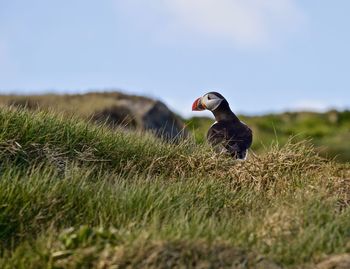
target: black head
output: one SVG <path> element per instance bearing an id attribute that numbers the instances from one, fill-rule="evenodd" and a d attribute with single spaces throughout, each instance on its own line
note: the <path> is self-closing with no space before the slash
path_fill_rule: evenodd
<path id="1" fill-rule="evenodd" d="M 212 111 L 212 112 L 219 108 L 223 106 L 228 106 L 228 102 L 226 100 L 220 93 L 216 92 L 209 92 L 201 97 L 195 100 L 195 101 L 192 106 L 192 110 L 195 111 L 201 111 L 206 109 Z"/>

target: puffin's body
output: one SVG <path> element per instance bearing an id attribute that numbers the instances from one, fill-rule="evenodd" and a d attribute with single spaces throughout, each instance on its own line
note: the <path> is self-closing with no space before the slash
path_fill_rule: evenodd
<path id="1" fill-rule="evenodd" d="M 216 121 L 211 127 L 208 132 L 207 135 L 208 142 L 217 150 L 221 152 L 228 152 L 233 158 L 238 159 L 245 160 L 247 156 L 247 152 L 252 143 L 252 131 L 247 125 L 240 121 L 236 115 L 232 112 L 226 99 L 220 94 L 216 92 L 211 92 L 198 99 L 193 103 L 192 110 L 197 111 L 208 109 L 214 114 Z"/>

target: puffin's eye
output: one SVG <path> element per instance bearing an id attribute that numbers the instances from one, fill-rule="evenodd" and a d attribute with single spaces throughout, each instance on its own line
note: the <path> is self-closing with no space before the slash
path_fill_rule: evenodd
<path id="1" fill-rule="evenodd" d="M 208 100 L 211 100 L 212 99 L 208 94 Z"/>

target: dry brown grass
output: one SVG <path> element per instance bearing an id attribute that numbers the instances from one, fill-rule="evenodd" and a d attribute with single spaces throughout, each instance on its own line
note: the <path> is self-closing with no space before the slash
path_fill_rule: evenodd
<path id="1" fill-rule="evenodd" d="M 79 263 L 79 259 L 83 263 L 85 267 L 100 269 L 115 268 L 115 269 L 130 268 L 140 269 L 147 268 L 152 269 L 175 268 L 217 269 L 239 269 L 243 268 L 248 269 L 277 269 L 282 268 L 273 262 L 259 255 L 245 251 L 236 249 L 224 243 L 218 243 L 209 244 L 204 241 L 191 242 L 177 240 L 179 241 L 146 241 L 134 242 L 134 245 L 107 246 L 101 250 L 96 249 L 96 247 L 88 247 L 76 250 L 73 255 L 68 255 L 68 257 L 64 257 L 65 253 L 61 251 L 53 254 L 57 256 L 54 266 L 58 268 L 75 268 Z"/>

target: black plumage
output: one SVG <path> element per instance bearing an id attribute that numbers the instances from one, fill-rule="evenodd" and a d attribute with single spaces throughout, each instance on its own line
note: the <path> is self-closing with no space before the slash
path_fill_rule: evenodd
<path id="1" fill-rule="evenodd" d="M 222 100 L 219 106 L 212 110 L 211 110 L 215 117 L 216 121 L 211 127 L 208 132 L 207 135 L 208 142 L 218 151 L 223 152 L 227 152 L 233 157 L 237 159 L 245 159 L 247 155 L 247 151 L 251 145 L 253 140 L 252 130 L 245 124 L 239 120 L 237 116 L 233 113 L 227 101 L 221 94 L 215 92 L 211 92 L 206 95 L 210 96 L 214 96 Z"/>
<path id="2" fill-rule="evenodd" d="M 250 128 L 243 123 L 229 120 L 220 120 L 213 125 L 209 130 L 207 134 L 207 138 L 209 143 L 215 148 L 219 151 L 223 151 L 229 153 L 233 157 L 237 159 L 245 159 L 247 155 L 247 149 L 251 146 L 252 142 L 252 132 Z"/>

